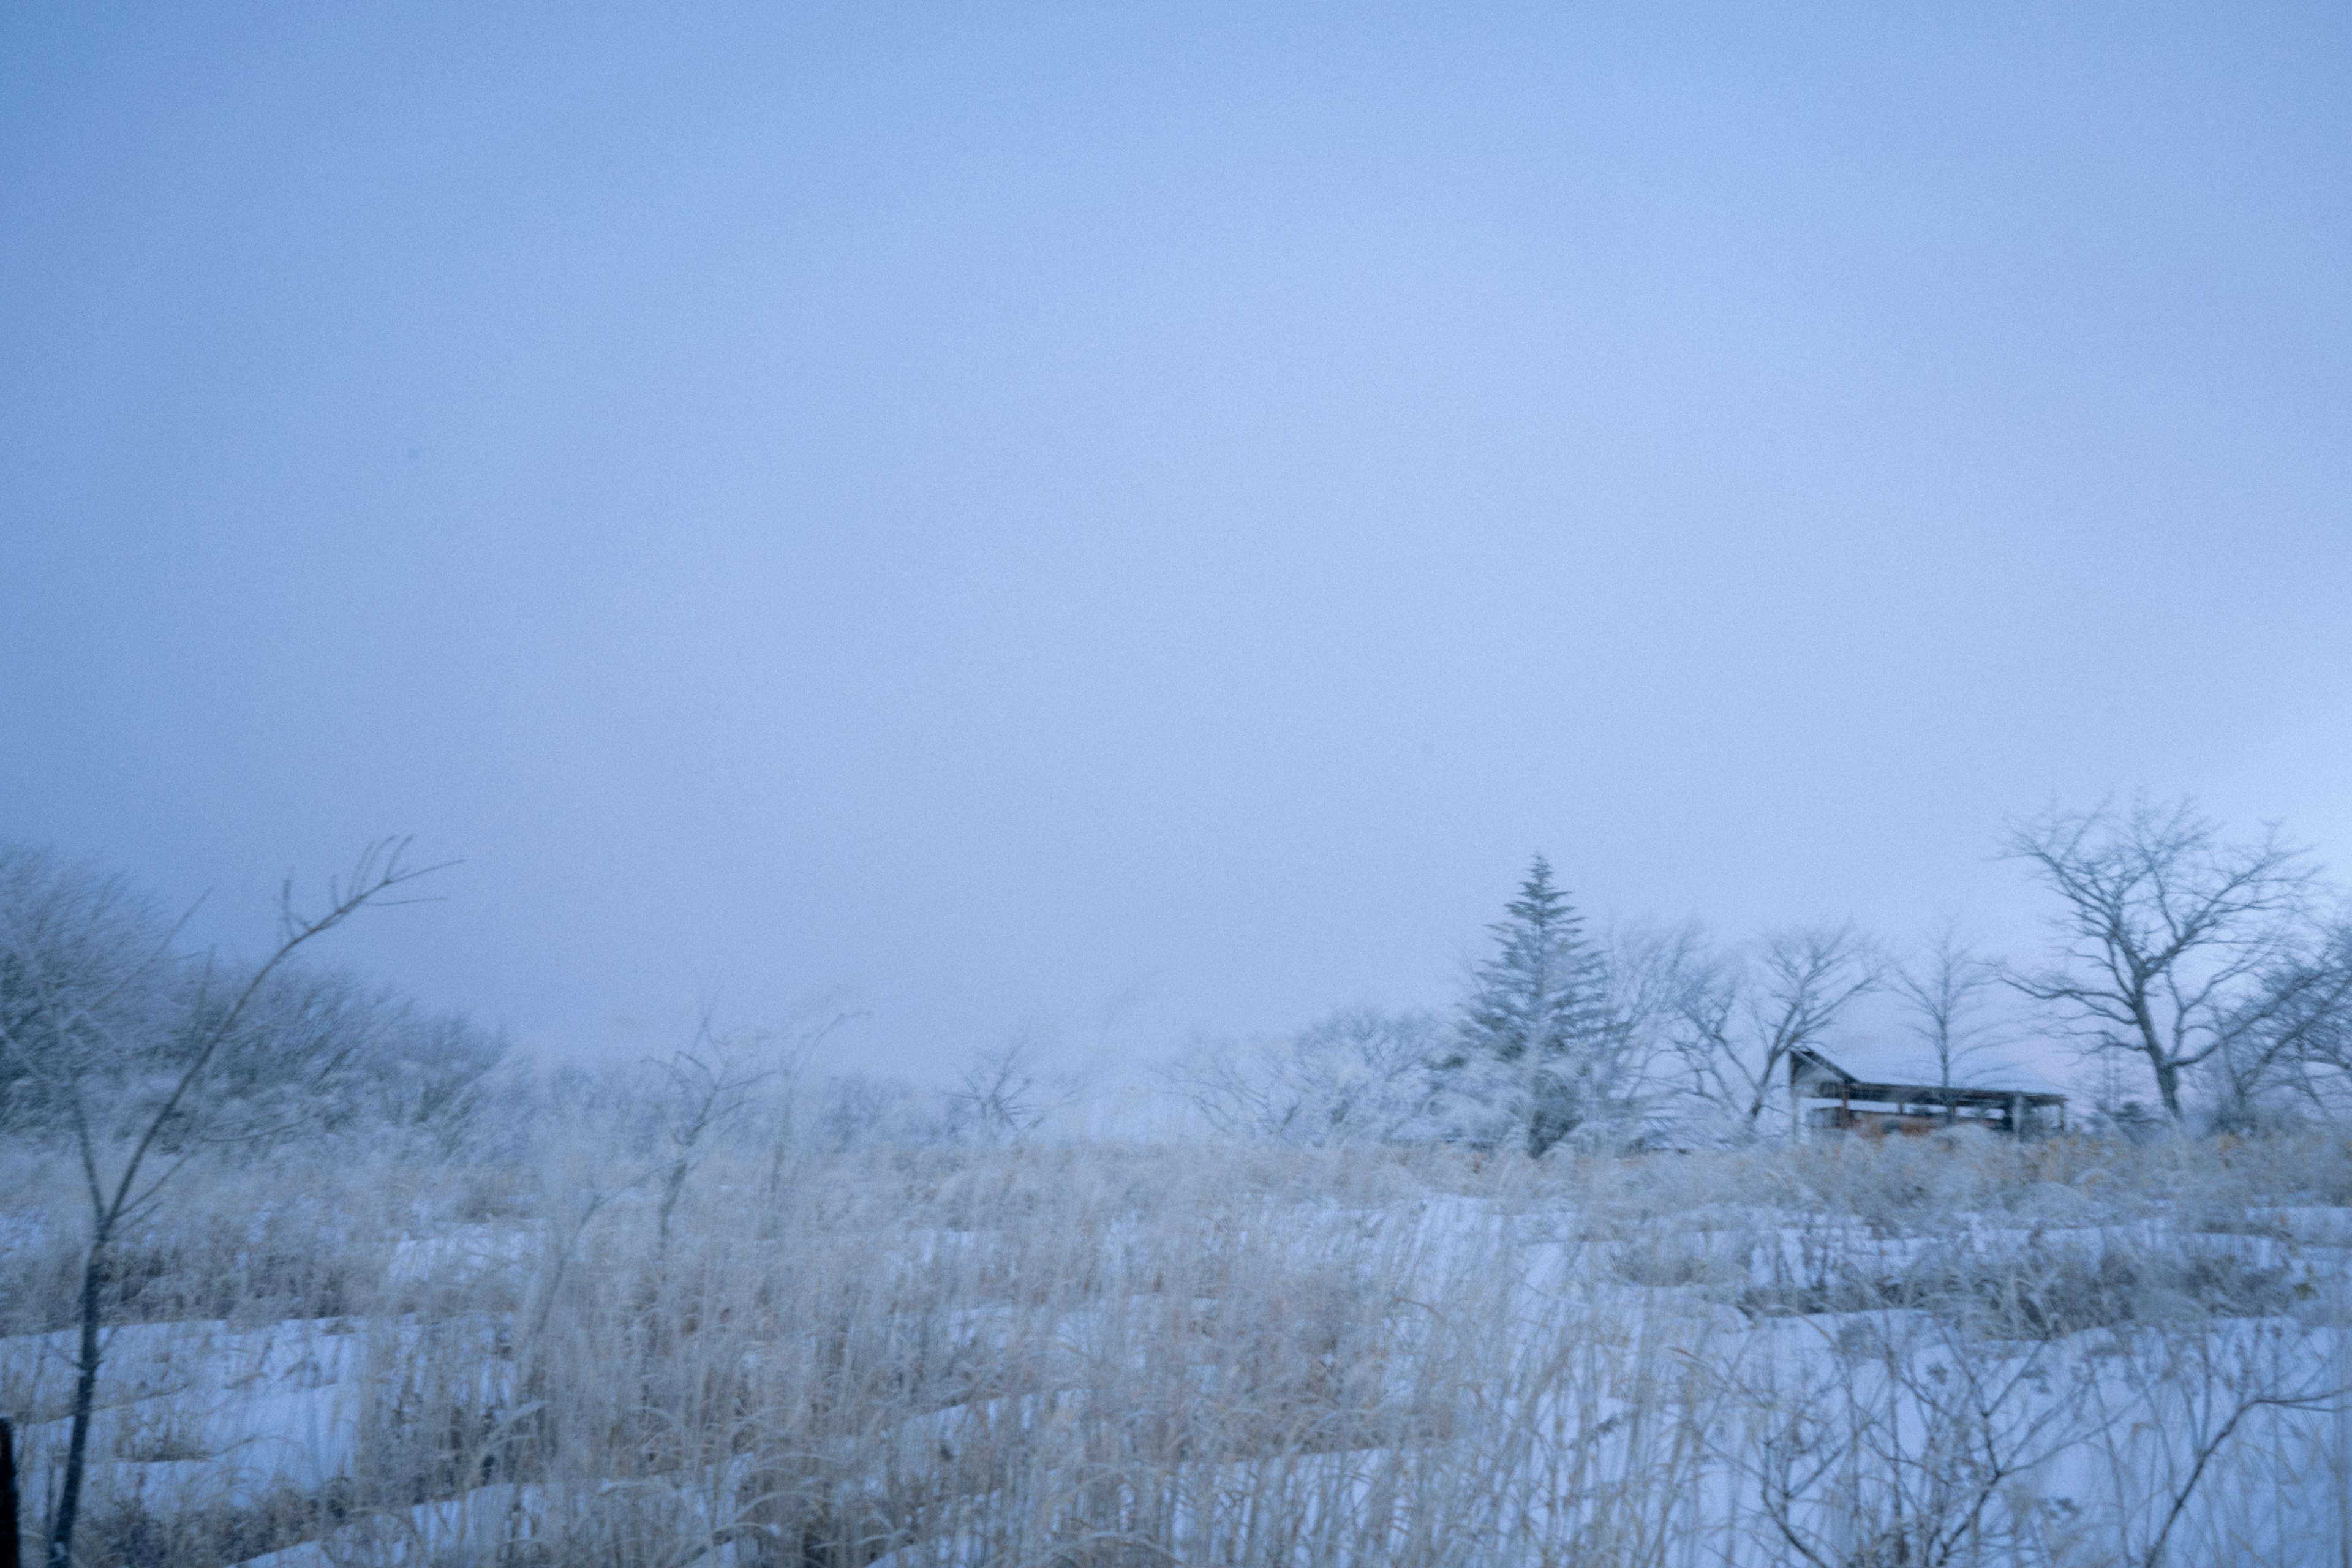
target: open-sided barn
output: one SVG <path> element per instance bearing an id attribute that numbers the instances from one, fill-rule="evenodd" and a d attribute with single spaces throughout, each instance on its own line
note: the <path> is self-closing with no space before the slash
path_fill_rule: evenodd
<path id="1" fill-rule="evenodd" d="M 1834 1058 L 1822 1049 L 1800 1048 L 1791 1055 L 1788 1078 L 1791 1109 L 1800 1136 L 1847 1131 L 1916 1134 L 1961 1125 L 1975 1126 L 2018 1137 L 2063 1131 L 2067 1098 L 2037 1075 L 2008 1062 L 1969 1062 L 1946 1079 L 1895 1052 L 1842 1047 Z"/>

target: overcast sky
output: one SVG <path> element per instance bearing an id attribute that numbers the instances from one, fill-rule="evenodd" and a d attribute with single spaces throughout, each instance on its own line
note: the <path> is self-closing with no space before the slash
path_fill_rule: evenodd
<path id="1" fill-rule="evenodd" d="M 2032 902 L 1990 852 L 2002 816 L 2118 789 L 2194 794 L 2233 823 L 2273 819 L 2352 868 L 2352 7 L 2276 5 L 11 5 L 0 18 L 0 832 L 124 868 L 175 902 L 209 891 L 198 934 L 257 951 L 280 876 L 323 877 L 375 834 L 414 833 L 446 898 L 351 931 L 342 956 L 551 1047 L 653 1049 L 700 1004 L 741 1025 L 856 1005 L 851 1057 L 914 1068 L 1034 1029 L 1077 1061 L 1132 1064 L 1203 1035 L 1282 1028 L 1339 1002 L 1442 1003 L 1536 849 L 1599 917 L 1704 917 L 1724 933 L 1851 915 L 1899 939 L 1947 910 L 2000 942 L 2031 934 Z"/>

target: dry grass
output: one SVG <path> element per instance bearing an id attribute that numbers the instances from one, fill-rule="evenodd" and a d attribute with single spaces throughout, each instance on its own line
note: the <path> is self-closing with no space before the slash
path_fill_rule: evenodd
<path id="1" fill-rule="evenodd" d="M 815 1151 L 752 1119 L 711 1151 L 682 1188 L 665 1239 L 651 1165 L 617 1111 L 572 1110 L 520 1156 L 455 1164 L 394 1145 L 313 1145 L 193 1182 L 111 1285 L 125 1331 L 111 1355 L 84 1563 L 217 1563 L 309 1542 L 308 1561 L 541 1564 L 1388 1563 L 2301 1563 L 2344 1534 L 2348 1448 L 2326 1394 L 2338 1380 L 2352 1158 L 2337 1139 L 2123 1144 L 1865 1143 L 1613 1160 L 1471 1161 L 1447 1152 L 1103 1145 Z M 0 1403 L 30 1424 L 58 1413 L 66 1373 L 39 1334 L 68 1321 L 75 1241 L 66 1168 L 22 1151 L 9 1157 Z M 310 1419 L 296 1445 L 271 1442 L 257 1408 Z M 37 1484 L 61 1427 L 35 1425 L 27 1459 Z"/>

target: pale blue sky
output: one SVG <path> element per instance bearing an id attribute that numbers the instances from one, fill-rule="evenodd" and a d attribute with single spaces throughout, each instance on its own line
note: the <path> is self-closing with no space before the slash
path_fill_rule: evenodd
<path id="1" fill-rule="evenodd" d="M 2117 787 L 2193 792 L 2236 821 L 2275 816 L 2352 870 L 2352 14 L 2342 5 L 1223 6 L 12 6 L 0 35 L 0 830 L 131 868 L 176 900 L 214 889 L 201 931 L 252 947 L 280 874 L 325 870 L 387 830 L 462 860 L 439 904 L 354 931 L 343 955 L 544 1043 L 650 1047 L 700 1000 L 732 1022 L 784 1021 L 818 994 L 861 1000 L 854 1052 L 915 1064 L 1038 1026 L 1078 1058 L 1145 1058 L 1195 1033 L 1277 1027 L 1339 1001 L 1439 1001 L 1537 847 L 1596 913 L 1706 916 L 1726 931 L 1851 913 L 1899 936 L 1945 909 L 2001 935 L 2027 916 L 2014 873 L 1983 861 L 2002 814 Z"/>

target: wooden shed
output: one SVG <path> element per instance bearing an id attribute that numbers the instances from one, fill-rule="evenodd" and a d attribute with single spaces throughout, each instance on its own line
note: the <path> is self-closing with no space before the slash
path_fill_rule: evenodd
<path id="1" fill-rule="evenodd" d="M 1959 1126 L 1974 1126 L 2012 1136 L 2031 1136 L 2063 1131 L 2066 1125 L 2066 1097 L 2019 1070 L 2006 1068 L 1969 1075 L 1969 1082 L 1906 1082 L 1880 1064 L 1842 1050 L 1840 1061 L 1822 1050 L 1800 1047 L 1790 1058 L 1789 1086 L 1791 1110 L 1800 1138 L 1832 1131 L 1916 1135 Z"/>

